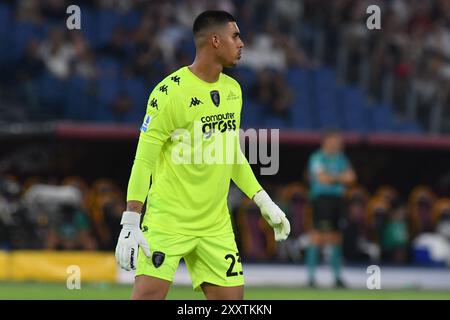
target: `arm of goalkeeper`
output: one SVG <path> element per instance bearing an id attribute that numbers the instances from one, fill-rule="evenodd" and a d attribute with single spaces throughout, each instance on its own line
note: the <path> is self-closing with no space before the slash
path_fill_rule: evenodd
<path id="1" fill-rule="evenodd" d="M 117 244 L 115 254 L 117 262 L 122 268 L 128 271 L 136 269 L 136 265 L 139 246 L 147 257 L 150 257 L 150 252 L 149 245 L 140 228 L 140 221 L 143 204 L 147 196 L 148 188 L 150 184 L 150 178 L 154 168 L 155 162 L 161 150 L 161 145 L 157 144 L 149 143 L 146 139 L 141 137 L 139 140 L 134 163 L 132 169 L 128 186 L 127 195 L 127 207 L 125 212 L 123 213 L 121 223 L 122 227 Z"/>

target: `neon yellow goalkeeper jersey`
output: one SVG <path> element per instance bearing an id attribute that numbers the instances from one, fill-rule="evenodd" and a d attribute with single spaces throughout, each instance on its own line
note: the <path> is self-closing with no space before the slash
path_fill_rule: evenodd
<path id="1" fill-rule="evenodd" d="M 147 199 L 147 209 L 143 224 L 159 229 L 182 234 L 205 236 L 224 234 L 232 231 L 232 227 L 227 202 L 227 196 L 231 179 L 234 175 L 238 185 L 250 198 L 261 189 L 239 147 L 238 131 L 240 126 L 240 116 L 242 104 L 242 94 L 240 86 L 233 78 L 221 73 L 217 82 L 209 83 L 202 80 L 192 73 L 188 67 L 183 67 L 168 76 L 156 86 L 149 97 L 146 114 L 141 128 L 140 139 L 161 147 L 152 174 L 152 182 Z M 141 200 L 131 195 L 133 186 L 129 185 L 127 200 Z M 147 154 L 139 154 L 139 146 L 136 157 L 146 158 Z M 235 165 L 236 161 L 241 161 L 244 157 L 245 164 Z M 130 177 L 130 184 L 134 183 Z"/>

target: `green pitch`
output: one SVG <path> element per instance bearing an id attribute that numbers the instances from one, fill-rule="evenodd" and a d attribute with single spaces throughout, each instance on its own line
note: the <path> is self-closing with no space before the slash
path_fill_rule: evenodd
<path id="1" fill-rule="evenodd" d="M 372 290 L 326 289 L 290 288 L 268 287 L 247 287 L 245 293 L 245 299 L 252 299 L 309 300 L 323 299 L 380 300 L 378 299 L 393 300 L 403 299 L 412 300 L 417 299 L 450 300 L 450 291 L 430 291 L 414 289 L 404 290 Z M 131 285 L 91 284 L 82 284 L 80 290 L 68 290 L 64 283 L 59 284 L 39 283 L 22 283 L 0 282 L 0 299 L 45 299 L 56 299 L 69 300 L 76 299 L 97 300 L 128 299 L 130 295 L 131 289 Z M 204 299 L 203 293 L 194 292 L 191 287 L 175 286 L 169 291 L 168 299 L 183 300 L 193 300 Z"/>

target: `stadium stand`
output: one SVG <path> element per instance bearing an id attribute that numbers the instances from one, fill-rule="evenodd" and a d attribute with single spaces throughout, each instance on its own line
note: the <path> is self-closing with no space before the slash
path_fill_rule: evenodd
<path id="1" fill-rule="evenodd" d="M 437 45 L 437 38 L 450 39 L 450 5 L 444 1 L 411 2 L 408 10 L 404 10 L 405 1 L 377 1 L 386 12 L 383 33 L 357 28 L 366 19 L 362 1 L 279 1 L 233 0 L 185 2 L 177 0 L 159 1 L 81 1 L 82 29 L 69 31 L 65 27 L 67 1 L 1 1 L 0 13 L 0 124 L 47 121 L 80 121 L 94 125 L 101 123 L 140 126 L 149 92 L 163 75 L 192 61 L 194 50 L 189 27 L 194 16 L 208 7 L 225 8 L 234 13 L 239 21 L 246 46 L 242 62 L 237 68 L 225 71 L 240 80 L 244 96 L 241 125 L 246 128 L 277 128 L 299 132 L 317 131 L 330 126 L 348 132 L 371 136 L 378 133 L 408 134 L 449 133 L 450 129 L 449 61 L 450 47 Z M 124 207 L 124 190 L 114 181 L 85 181 L 83 177 L 66 177 L 56 182 L 38 178 L 23 180 L 4 174 L 0 180 L 0 249 L 48 249 L 113 250 L 118 235 L 120 214 Z M 393 186 L 369 192 L 364 185 L 354 189 L 347 196 L 350 205 L 344 252 L 349 261 L 384 262 L 394 264 L 432 264 L 414 242 L 425 234 L 439 234 L 448 240 L 449 199 L 434 187 L 420 184 L 411 189 L 405 202 Z M 276 184 L 279 194 L 276 201 L 283 204 L 293 226 L 293 237 L 283 245 L 275 246 L 270 231 L 248 201 L 239 198 L 233 211 L 243 256 L 258 261 L 301 262 L 306 240 L 303 236 L 311 224 L 306 183 L 300 179 L 293 185 Z M 23 200 L 30 188 L 39 183 L 56 188 L 71 186 L 80 191 L 83 199 L 67 215 L 75 214 L 77 230 L 73 230 L 52 220 L 50 208 L 40 212 L 30 209 Z M 80 241 L 69 243 L 57 240 L 60 233 L 72 239 L 79 237 Z"/>
<path id="2" fill-rule="evenodd" d="M 432 97 L 443 97 L 441 102 L 434 101 L 426 112 L 426 117 L 421 116 L 424 111 L 422 92 L 426 90 L 420 80 L 429 70 L 421 65 L 430 56 L 445 69 L 447 51 L 433 44 L 433 39 L 450 31 L 441 21 L 445 21 L 445 3 L 438 1 L 422 6 L 414 3 L 406 13 L 401 13 L 397 5 L 380 1 L 388 13 L 385 23 L 387 29 L 397 22 L 404 28 L 396 28 L 391 36 L 387 30 L 382 35 L 366 30 L 354 31 L 356 22 L 363 21 L 364 14 L 358 1 L 347 4 L 339 2 L 327 6 L 322 2 L 302 1 L 299 9 L 290 14 L 283 9 L 290 1 L 282 1 L 272 6 L 266 3 L 259 5 L 254 1 L 224 1 L 209 3 L 201 0 L 189 14 L 193 15 L 207 6 L 230 8 L 242 24 L 245 41 L 246 21 L 254 23 L 247 50 L 249 58 L 244 58 L 238 69 L 229 71 L 243 84 L 247 109 L 243 119 L 243 126 L 294 128 L 299 130 L 316 129 L 332 126 L 355 132 L 384 132 L 419 133 L 425 131 L 445 131 L 446 117 L 433 118 L 435 108 L 445 108 L 449 101 L 447 91 Z M 9 1 L 1 4 L 0 15 L 2 23 L 0 64 L 9 71 L 3 78 L 0 87 L 3 107 L 33 104 L 33 109 L 27 108 L 18 116 L 33 120 L 37 118 L 139 123 L 148 93 L 159 77 L 193 58 L 193 44 L 189 42 L 191 32 L 184 22 L 190 19 L 176 9 L 183 6 L 180 1 L 135 1 L 127 5 L 114 6 L 114 1 L 82 2 L 81 9 L 83 14 L 81 31 L 70 31 L 65 28 L 64 0 L 55 5 L 50 1 Z M 262 108 L 257 97 L 264 90 L 252 84 L 270 71 L 273 88 L 266 98 L 270 103 Z M 131 101 L 118 116 L 112 104 L 121 93 L 127 95 Z M 433 74 L 435 81 L 428 82 L 429 90 L 445 90 L 435 85 L 445 74 Z M 356 51 L 355 43 L 373 47 L 366 56 Z M 414 44 L 422 49 L 407 61 L 405 55 Z M 28 66 L 26 75 L 20 74 L 20 66 L 26 60 L 34 69 L 33 73 Z M 285 90 L 294 92 L 292 99 L 280 102 Z M 397 88 L 398 78 L 407 79 L 405 86 Z M 273 16 L 269 20 L 262 10 L 272 9 Z M 253 108 L 265 110 L 259 118 Z M 336 24 L 333 28 L 325 23 L 326 19 Z M 297 23 L 290 26 L 285 23 L 296 19 Z M 373 79 L 373 83 L 365 84 L 363 79 Z M 294 30 L 296 24 L 301 26 L 300 31 Z M 80 104 L 73 104 L 75 95 Z M 252 87 L 258 92 L 248 94 Z M 261 54 L 265 50 L 269 58 Z"/>

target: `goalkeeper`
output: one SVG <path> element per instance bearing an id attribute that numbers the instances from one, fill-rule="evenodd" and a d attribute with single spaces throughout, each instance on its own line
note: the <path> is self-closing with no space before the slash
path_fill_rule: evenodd
<path id="1" fill-rule="evenodd" d="M 116 248 L 116 259 L 124 270 L 137 270 L 131 299 L 165 299 L 180 261 L 184 259 L 192 280 L 193 290 L 202 290 L 207 299 L 243 299 L 244 276 L 227 205 L 227 196 L 231 179 L 250 198 L 258 205 L 263 216 L 274 230 L 275 241 L 287 239 L 290 232 L 290 225 L 284 214 L 260 186 L 240 149 L 238 138 L 234 151 L 241 161 L 233 161 L 225 163 L 207 163 L 195 161 L 180 164 L 180 156 L 184 159 L 219 142 L 225 143 L 227 135 L 238 132 L 242 105 L 242 94 L 240 86 L 234 79 L 222 73 L 223 68 L 234 66 L 240 58 L 243 45 L 235 18 L 225 11 L 205 11 L 195 19 L 193 27 L 194 38 L 197 52 L 193 65 L 183 67 L 168 76 L 155 87 L 149 98 L 128 186 L 127 197 L 127 209 L 123 214 L 121 222 L 122 228 Z M 202 130 L 201 144 L 190 144 L 191 139 L 179 141 L 187 134 L 192 138 L 197 130 Z M 146 213 L 141 224 L 141 210 L 147 197 Z"/>

